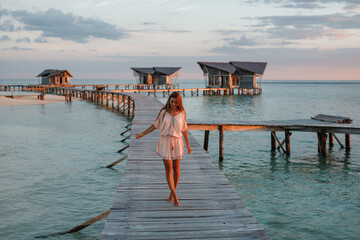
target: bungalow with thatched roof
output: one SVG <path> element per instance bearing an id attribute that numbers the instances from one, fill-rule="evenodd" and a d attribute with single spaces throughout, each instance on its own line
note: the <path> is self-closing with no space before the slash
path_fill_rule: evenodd
<path id="1" fill-rule="evenodd" d="M 41 84 L 60 85 L 65 85 L 70 84 L 70 77 L 74 77 L 68 72 L 68 70 L 48 69 L 47 69 L 35 77 L 41 77 Z"/>
<path id="2" fill-rule="evenodd" d="M 164 85 L 168 85 L 174 83 L 175 80 L 181 67 L 162 67 L 142 68 L 138 68 L 132 67 L 133 72 L 139 84 L 145 84 Z"/>
<path id="3" fill-rule="evenodd" d="M 251 62 L 233 61 L 228 62 L 198 62 L 198 63 L 203 71 L 204 75 L 207 79 L 207 87 L 232 88 L 256 88 L 258 87 L 256 83 L 257 78 L 261 79 L 266 67 L 267 63 L 265 62 Z"/>

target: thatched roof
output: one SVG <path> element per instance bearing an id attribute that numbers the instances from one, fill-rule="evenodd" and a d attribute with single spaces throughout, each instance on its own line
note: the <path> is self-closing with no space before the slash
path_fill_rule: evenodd
<path id="1" fill-rule="evenodd" d="M 266 62 L 250 62 L 234 61 L 229 62 L 236 67 L 251 72 L 263 75 L 264 72 L 267 64 Z"/>

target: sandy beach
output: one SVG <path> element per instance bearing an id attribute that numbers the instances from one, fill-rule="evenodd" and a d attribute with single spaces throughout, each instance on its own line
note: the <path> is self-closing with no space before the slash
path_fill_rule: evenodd
<path id="1" fill-rule="evenodd" d="M 47 104 L 61 102 L 65 102 L 65 97 L 56 95 L 46 94 L 44 100 L 39 100 L 38 97 L 39 94 L 35 94 L 33 95 L 14 95 L 14 97 L 1 96 L 0 97 L 0 106 L 11 106 L 24 105 L 43 104 Z M 73 102 L 77 98 L 72 98 Z M 11 96 L 11 94 L 7 95 Z"/>

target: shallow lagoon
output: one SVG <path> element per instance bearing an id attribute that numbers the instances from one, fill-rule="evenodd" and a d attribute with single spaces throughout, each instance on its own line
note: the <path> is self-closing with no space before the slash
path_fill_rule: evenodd
<path id="1" fill-rule="evenodd" d="M 113 169 L 105 169 L 106 165 L 123 156 L 115 152 L 124 146 L 120 134 L 130 120 L 122 115 L 83 101 L 77 101 L 70 104 L 58 103 L 48 105 L 0 107 L 0 165 L 0 239 L 30 239 L 35 236 L 67 230 L 111 208 L 118 182 L 125 167 L 125 161 Z M 351 136 L 352 149 L 348 154 L 336 144 L 330 152 L 327 161 L 322 161 L 317 152 L 316 133 L 293 133 L 291 140 L 291 156 L 287 157 L 279 152 L 270 154 L 270 132 L 225 132 L 225 150 L 224 163 L 219 166 L 235 187 L 246 206 L 251 211 L 273 239 L 356 239 L 360 233 L 358 229 L 360 222 L 360 137 L 355 135 Z M 274 82 L 263 84 L 263 94 L 259 96 L 233 96 L 187 97 L 183 98 L 189 119 L 263 120 L 308 118 L 319 113 L 349 116 L 356 120 L 360 120 L 359 100 L 359 83 L 333 84 L 335 83 L 283 83 Z M 78 233 L 52 237 L 48 239 L 98 239 L 105 221 L 103 220 Z M 218 157 L 218 137 L 216 132 L 211 132 L 209 149 L 215 163 Z M 203 86 L 203 81 L 183 81 L 180 86 L 187 87 Z M 203 132 L 191 131 L 202 144 Z M 340 140 L 344 141 L 343 135 L 339 135 Z M 161 102 L 167 100 L 160 97 Z"/>

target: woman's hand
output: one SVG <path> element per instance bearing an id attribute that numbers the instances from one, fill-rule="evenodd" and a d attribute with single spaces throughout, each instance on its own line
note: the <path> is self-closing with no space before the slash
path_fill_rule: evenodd
<path id="1" fill-rule="evenodd" d="M 192 152 L 192 150 L 190 146 L 187 146 L 188 154 L 190 155 Z"/>
<path id="2" fill-rule="evenodd" d="M 143 137 L 144 135 L 145 134 L 141 133 L 136 135 L 136 139 L 139 139 Z"/>

